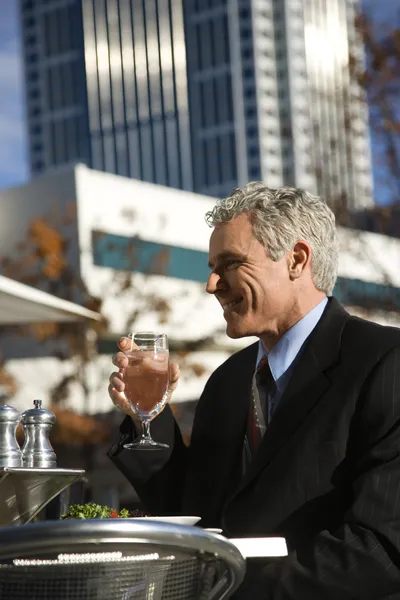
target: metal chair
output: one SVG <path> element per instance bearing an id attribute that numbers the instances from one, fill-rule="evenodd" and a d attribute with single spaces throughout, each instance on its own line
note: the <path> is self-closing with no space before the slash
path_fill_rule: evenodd
<path id="1" fill-rule="evenodd" d="M 245 560 L 235 546 L 221 536 L 205 532 L 201 528 L 130 519 L 72 520 L 43 522 L 10 527 L 0 529 L 0 600 L 226 600 L 239 586 L 243 579 L 245 571 Z"/>

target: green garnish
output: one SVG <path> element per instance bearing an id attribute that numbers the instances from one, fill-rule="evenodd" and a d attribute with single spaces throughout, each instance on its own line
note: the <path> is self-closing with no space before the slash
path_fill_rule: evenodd
<path id="1" fill-rule="evenodd" d="M 126 509 L 122 509 L 118 515 L 116 510 L 107 506 L 103 506 L 93 503 L 88 503 L 81 505 L 79 504 L 71 505 L 66 513 L 60 516 L 61 519 L 95 519 L 118 518 L 129 518 L 129 511 Z"/>

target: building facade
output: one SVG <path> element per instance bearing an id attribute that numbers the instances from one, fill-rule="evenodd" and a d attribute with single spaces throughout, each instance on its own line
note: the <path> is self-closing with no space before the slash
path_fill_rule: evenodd
<path id="1" fill-rule="evenodd" d="M 251 180 L 264 180 L 269 186 L 294 185 L 323 195 L 331 205 L 344 205 L 353 210 L 372 204 L 372 180 L 367 110 L 349 73 L 349 54 L 363 60 L 353 23 L 358 0 L 151 0 L 20 0 L 26 70 L 31 167 L 34 176 L 55 166 L 79 161 L 108 172 L 218 197 Z"/>
<path id="2" fill-rule="evenodd" d="M 95 169 L 182 189 L 192 190 L 192 180 L 185 49 L 182 5 L 174 0 L 159 0 L 152 2 L 132 0 L 20 0 L 26 86 L 31 174 L 35 176 L 54 167 L 82 162 Z"/>
<path id="3" fill-rule="evenodd" d="M 261 179 L 272 187 L 291 185 L 304 188 L 324 196 L 331 205 L 342 204 L 352 209 L 368 206 L 372 203 L 372 180 L 367 108 L 350 76 L 349 54 L 362 61 L 362 49 L 356 37 L 354 21 L 358 0 L 204 0 L 188 0 L 184 3 L 185 17 L 194 184 L 196 191 L 218 196 L 225 195 L 232 187 L 232 182 L 240 185 L 249 180 Z"/>

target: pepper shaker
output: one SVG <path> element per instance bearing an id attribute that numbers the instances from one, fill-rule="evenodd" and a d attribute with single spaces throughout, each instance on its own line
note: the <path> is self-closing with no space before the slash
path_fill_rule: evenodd
<path id="1" fill-rule="evenodd" d="M 16 430 L 20 420 L 20 414 L 18 410 L 11 406 L 7 405 L 0 405 L 0 468 L 5 467 L 21 467 L 22 460 L 21 455 L 21 450 L 16 438 Z"/>
<path id="2" fill-rule="evenodd" d="M 25 411 L 22 415 L 22 423 L 25 435 L 25 441 L 22 448 L 22 465 L 26 468 L 57 468 L 56 455 L 52 447 L 49 439 L 50 431 L 56 420 L 55 414 L 49 410 L 42 408 L 42 400 L 33 400 L 34 408 Z"/>

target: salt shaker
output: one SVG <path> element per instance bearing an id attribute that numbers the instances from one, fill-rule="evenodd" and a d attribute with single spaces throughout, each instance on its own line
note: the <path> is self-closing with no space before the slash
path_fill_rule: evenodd
<path id="1" fill-rule="evenodd" d="M 16 430 L 20 420 L 20 412 L 13 407 L 8 405 L 0 405 L 0 468 L 5 467 L 21 467 L 21 450 L 16 438 Z"/>
<path id="2" fill-rule="evenodd" d="M 56 459 L 56 455 L 52 447 L 49 439 L 50 431 L 56 420 L 55 415 L 49 410 L 42 408 L 42 400 L 33 400 L 34 408 L 25 411 L 22 415 L 22 423 L 25 435 L 25 440 L 22 449 L 22 466 L 26 468 L 56 468 L 57 464 Z"/>

